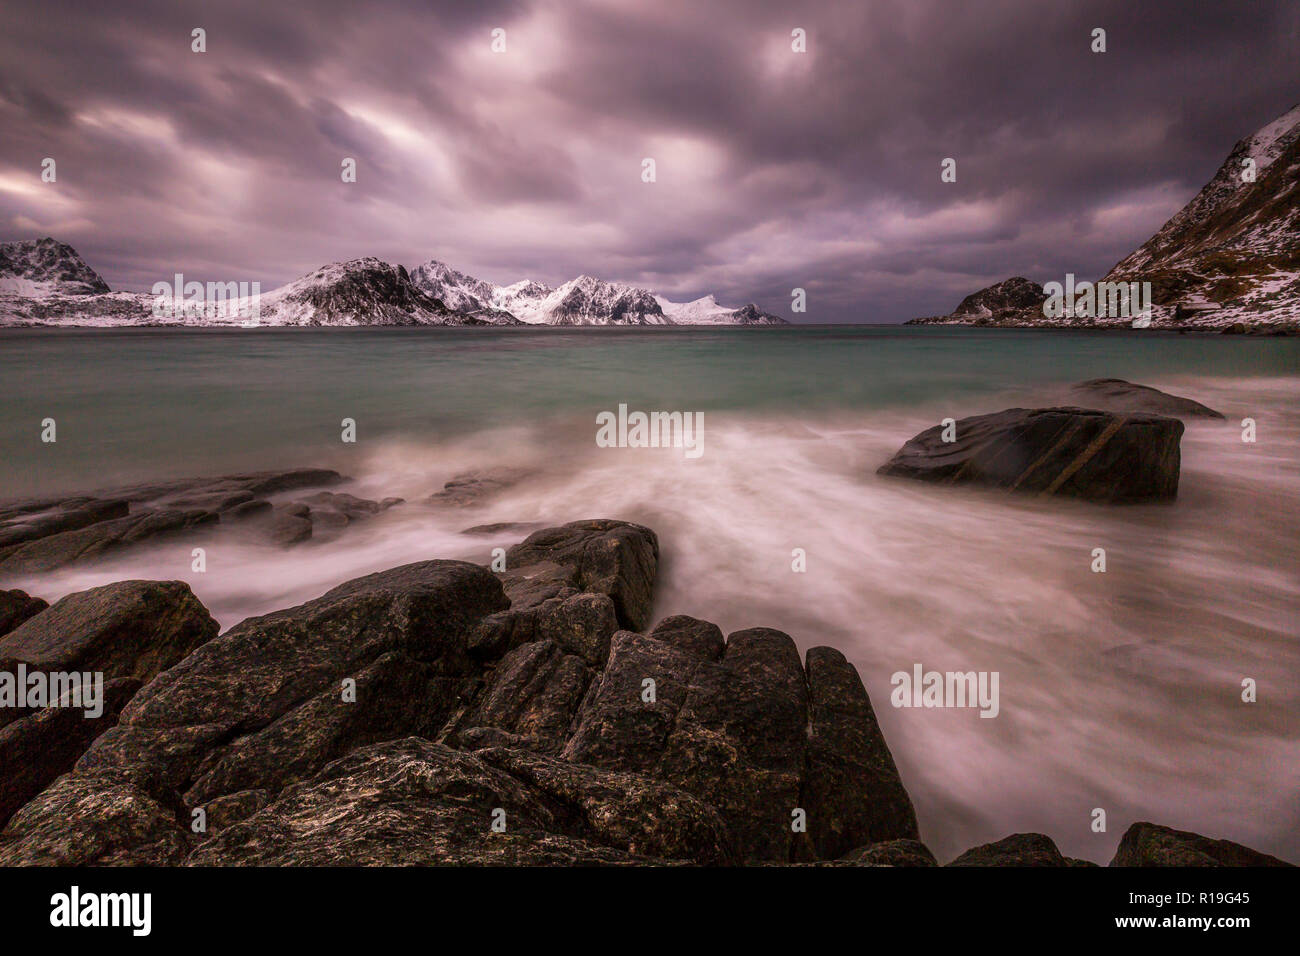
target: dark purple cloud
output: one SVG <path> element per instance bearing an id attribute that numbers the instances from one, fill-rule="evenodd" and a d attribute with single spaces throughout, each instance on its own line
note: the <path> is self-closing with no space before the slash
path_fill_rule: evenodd
<path id="1" fill-rule="evenodd" d="M 1300 13 L 1294 1 L 1171 3 L 911 0 L 800 4 L 749 0 L 600 2 L 322 3 L 73 3 L 9 0 L 0 17 L 0 239 L 53 235 L 73 244 L 114 288 L 144 289 L 179 270 L 196 279 L 260 281 L 268 289 L 332 260 L 371 254 L 411 266 L 433 256 L 497 283 L 528 277 L 556 283 L 584 271 L 686 298 L 710 292 L 787 314 L 792 287 L 809 290 L 809 321 L 888 321 L 949 310 L 967 291 L 1007 275 L 1098 275 L 1145 239 L 1210 177 L 1234 143 L 1300 100 L 1294 68 Z M 58 184 L 40 183 L 40 162 L 46 155 L 58 161 Z M 957 158 L 957 183 L 940 183 L 940 160 Z M 358 183 L 340 182 L 342 158 L 358 160 Z M 1089 52 L 1094 27 L 1106 28 L 1108 53 Z M 190 30 L 207 30 L 207 53 L 190 52 Z M 642 157 L 656 158 L 658 182 L 641 182 Z M 808 53 L 791 52 L 790 31 L 806 30 Z M 506 53 L 489 49 L 496 27 L 506 29 Z"/>

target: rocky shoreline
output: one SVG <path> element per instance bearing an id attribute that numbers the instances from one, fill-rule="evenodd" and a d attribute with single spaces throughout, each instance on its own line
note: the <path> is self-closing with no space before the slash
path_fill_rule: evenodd
<path id="1" fill-rule="evenodd" d="M 223 634 L 185 583 L 130 580 L 69 595 L 50 607 L 14 590 L 0 595 L 0 671 L 24 663 L 29 669 L 104 671 L 107 702 L 102 720 L 60 708 L 0 712 L 0 865 L 792 864 L 934 866 L 910 802 L 857 671 L 832 647 L 814 647 L 801 659 L 790 635 L 756 627 L 727 635 L 705 620 L 680 615 L 651 623 L 659 544 L 652 529 L 601 518 L 536 531 L 508 551 L 504 573 L 461 561 L 424 561 L 352 580 L 305 604 L 244 621 Z M 1248 847 L 1136 822 L 1121 840 L 1111 865 L 1287 865 Z M 1017 834 L 959 855 L 953 866 L 1076 866 L 1043 834 Z"/>
<path id="2" fill-rule="evenodd" d="M 654 530 L 625 520 L 595 519 L 551 527 L 506 522 L 466 528 L 465 535 L 515 533 L 523 537 L 491 568 L 463 561 L 427 560 L 356 578 L 300 605 L 245 620 L 224 632 L 184 582 L 126 580 L 67 595 L 51 605 L 20 590 L 0 591 L 0 672 L 102 674 L 102 713 L 92 720 L 63 700 L 0 708 L 0 865 L 802 864 L 936 866 L 862 680 L 839 650 L 814 646 L 801 658 L 792 636 L 761 626 L 725 634 L 708 620 L 680 615 L 655 621 L 654 592 L 661 554 Z M 1183 420 L 1224 418 L 1201 403 L 1116 379 L 1098 379 L 1071 388 L 1080 406 L 1010 410 L 944 423 L 914 437 L 879 472 L 943 484 L 962 482 L 1104 502 L 1163 501 L 1176 496 Z M 283 547 L 340 530 L 402 503 L 325 490 L 346 480 L 331 470 L 301 469 L 140 485 L 107 493 L 0 504 L 0 574 L 54 568 L 181 529 L 224 524 Z M 1135 821 L 1119 841 L 1111 866 L 1288 866 L 1284 861 L 1234 843 Z M 1062 855 L 1048 835 L 1021 833 L 962 852 L 951 866 L 1093 866 Z M 435 509 L 473 507 L 528 476 L 511 468 L 457 475 L 427 499 Z"/>

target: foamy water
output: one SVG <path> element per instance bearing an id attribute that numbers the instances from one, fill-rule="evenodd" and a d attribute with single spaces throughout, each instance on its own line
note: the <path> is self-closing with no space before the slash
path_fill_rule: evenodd
<path id="1" fill-rule="evenodd" d="M 1140 379 L 1224 410 L 1229 421 L 1188 423 L 1179 500 L 1173 505 L 1108 507 L 879 478 L 874 472 L 907 438 L 942 418 L 1055 399 L 1053 384 L 1008 377 L 955 403 L 941 381 L 926 400 L 864 407 L 706 407 L 704 455 L 688 461 L 678 449 L 597 449 L 593 415 L 557 404 L 500 425 L 431 437 L 407 430 L 362 441 L 341 461 L 299 460 L 295 464 L 342 467 L 357 480 L 343 490 L 368 497 L 404 496 L 408 503 L 348 529 L 342 537 L 285 551 L 257 544 L 221 528 L 125 553 L 104 563 L 5 582 L 48 598 L 130 576 L 185 579 L 226 629 L 246 616 L 298 603 L 358 575 L 433 556 L 487 562 L 491 549 L 515 542 L 520 533 L 478 538 L 458 533 L 468 526 L 499 521 L 561 522 L 590 517 L 622 517 L 656 529 L 662 552 L 655 616 L 688 613 L 714 621 L 727 631 L 761 624 L 786 630 L 803 649 L 824 643 L 841 649 L 860 671 L 917 812 L 923 838 L 943 861 L 966 848 L 1020 831 L 1045 831 L 1066 854 L 1106 862 L 1127 824 L 1141 819 L 1235 840 L 1293 860 L 1300 859 L 1299 579 L 1295 558 L 1300 519 L 1300 377 L 1169 374 Z M 1000 672 L 1000 713 L 983 720 L 975 709 L 894 709 L 889 675 L 918 663 L 928 670 Z M 478 508 L 447 509 L 426 498 L 459 472 L 498 465 L 529 468 L 535 475 Z M 1239 421 L 1247 415 L 1258 420 L 1259 442 L 1242 443 Z M 1259 703 L 1240 702 L 1242 677 L 1258 681 Z M 190 548 L 207 548 L 207 572 L 190 572 Z M 1091 832 L 1092 810 L 1106 810 L 1108 833 Z M 1090 571 L 1096 547 L 1107 549 L 1107 573 Z M 790 569 L 794 548 L 807 552 L 806 574 Z"/>

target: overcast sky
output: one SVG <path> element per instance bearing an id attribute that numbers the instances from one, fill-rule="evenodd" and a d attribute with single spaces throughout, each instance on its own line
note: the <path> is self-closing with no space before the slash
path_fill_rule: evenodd
<path id="1" fill-rule="evenodd" d="M 766 2 L 756 0 L 359 3 L 224 0 L 220 3 L 2 1 L 0 27 L 0 240 L 51 235 L 72 244 L 114 289 L 144 290 L 180 270 L 188 280 L 260 281 L 266 291 L 330 261 L 371 255 L 412 267 L 432 257 L 499 284 L 527 277 L 555 285 L 582 272 L 645 286 L 679 299 L 715 292 L 728 305 L 751 301 L 790 318 L 790 289 L 808 290 L 808 321 L 890 321 L 950 311 L 966 293 L 1015 273 L 1044 281 L 1070 273 L 1095 278 L 1145 240 L 1214 173 L 1235 142 L 1299 101 L 1300 2 L 1068 2 L 1053 0 Z M 1107 53 L 1089 51 L 1094 27 L 1107 29 Z M 357 183 L 341 182 L 342 158 L 357 159 Z M 944 157 L 957 159 L 957 182 L 939 181 Z M 44 157 L 57 160 L 57 183 L 40 182 Z M 190 52 L 195 27 L 206 29 L 207 52 Z M 657 183 L 642 183 L 643 158 L 656 160 Z M 794 28 L 806 30 L 807 53 L 791 51 Z M 493 29 L 505 29 L 505 53 L 491 51 Z"/>

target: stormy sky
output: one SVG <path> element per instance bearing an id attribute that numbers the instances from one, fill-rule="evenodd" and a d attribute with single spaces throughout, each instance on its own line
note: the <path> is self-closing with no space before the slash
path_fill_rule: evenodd
<path id="1" fill-rule="evenodd" d="M 145 290 L 178 271 L 197 281 L 260 281 L 266 291 L 327 262 L 370 255 L 411 267 L 432 257 L 499 284 L 527 277 L 555 285 L 582 272 L 643 285 L 681 300 L 714 291 L 727 305 L 748 302 L 801 321 L 892 321 L 949 311 L 968 292 L 1014 273 L 1045 281 L 1072 273 L 1093 279 L 1142 242 L 1211 177 L 1234 143 L 1299 101 L 1300 5 L 1293 0 L 1207 2 L 1060 2 L 1056 0 L 858 0 L 802 3 L 759 0 L 475 0 L 471 2 L 65 2 L 1 0 L 0 28 L 0 241 L 49 235 L 72 244 L 114 289 Z M 807 289 L 808 314 L 790 316 L 790 289 Z M 1089 51 L 1095 27 L 1107 30 L 1107 53 Z M 357 160 L 357 183 L 340 181 L 344 157 Z M 945 157 L 957 159 L 957 182 L 939 181 Z M 40 181 L 45 156 L 57 162 L 57 183 Z M 206 53 L 190 51 L 195 27 L 206 30 Z M 657 182 L 641 182 L 645 157 L 655 159 Z M 807 53 L 790 49 L 795 28 L 806 31 Z M 505 53 L 490 48 L 496 28 L 505 29 Z"/>

